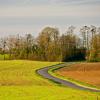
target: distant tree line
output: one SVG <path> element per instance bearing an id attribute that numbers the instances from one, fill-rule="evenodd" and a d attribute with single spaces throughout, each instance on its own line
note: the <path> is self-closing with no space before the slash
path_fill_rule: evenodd
<path id="1" fill-rule="evenodd" d="M 80 36 L 79 34 L 75 34 L 75 28 L 74 26 L 70 26 L 65 33 L 61 34 L 57 28 L 49 27 L 44 28 L 35 39 L 32 35 L 33 34 L 27 34 L 24 36 L 17 35 L 15 36 L 11 36 L 3 38 L 0 39 L 0 55 L 3 55 L 5 60 L 6 58 L 6 55 L 8 55 L 8 57 L 7 59 L 27 59 L 32 60 L 49 61 L 75 61 L 80 60 L 95 61 L 99 61 L 100 59 L 100 27 L 96 28 L 98 27 L 93 26 L 87 27 L 89 26 L 83 26 L 80 30 Z"/>

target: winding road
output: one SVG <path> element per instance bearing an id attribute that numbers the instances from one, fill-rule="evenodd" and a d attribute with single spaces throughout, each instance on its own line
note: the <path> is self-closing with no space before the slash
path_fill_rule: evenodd
<path id="1" fill-rule="evenodd" d="M 63 85 L 63 86 L 67 86 L 73 88 L 83 90 L 88 90 L 94 92 L 100 92 L 100 90 L 98 89 L 91 88 L 89 87 L 81 86 L 77 84 L 73 83 L 69 81 L 58 78 L 49 74 L 48 71 L 53 68 L 58 67 L 62 67 L 71 65 L 74 64 L 70 62 L 68 63 L 63 63 L 59 64 L 46 67 L 42 68 L 37 70 L 36 72 L 43 77 L 51 80 L 55 82 Z"/>

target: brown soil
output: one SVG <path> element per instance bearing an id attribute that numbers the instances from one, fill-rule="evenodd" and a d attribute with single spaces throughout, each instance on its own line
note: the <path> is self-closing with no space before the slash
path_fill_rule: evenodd
<path id="1" fill-rule="evenodd" d="M 79 63 L 81 64 L 77 64 L 70 66 L 72 67 L 67 67 L 57 70 L 56 73 L 65 77 L 70 78 L 83 82 L 90 84 L 95 86 L 100 87 L 100 63 Z"/>

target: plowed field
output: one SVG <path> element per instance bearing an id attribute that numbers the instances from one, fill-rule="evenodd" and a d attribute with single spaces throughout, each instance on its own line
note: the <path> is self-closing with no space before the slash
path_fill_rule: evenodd
<path id="1" fill-rule="evenodd" d="M 100 87 L 100 63 L 79 63 L 81 64 L 76 64 L 69 67 L 62 68 L 56 71 L 56 73 L 67 78 L 71 78 L 76 80 L 79 81 L 87 83 L 95 86 Z"/>

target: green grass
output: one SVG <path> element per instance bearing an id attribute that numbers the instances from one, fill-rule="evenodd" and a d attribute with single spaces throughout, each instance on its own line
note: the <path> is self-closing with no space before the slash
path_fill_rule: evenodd
<path id="1" fill-rule="evenodd" d="M 0 60 L 4 60 L 4 55 L 2 54 L 0 54 Z M 5 59 L 8 60 L 9 59 L 9 55 L 7 54 L 5 54 Z"/>
<path id="2" fill-rule="evenodd" d="M 66 87 L 57 85 L 51 81 L 48 80 L 43 78 L 37 74 L 36 75 L 36 70 L 45 66 L 47 66 L 57 64 L 57 62 L 44 62 L 30 61 L 26 61 L 15 60 L 11 61 L 0 61 L 0 100 L 97 100 L 98 97 L 100 100 L 100 93 L 89 92 L 87 91 L 76 90 L 71 88 Z"/>

